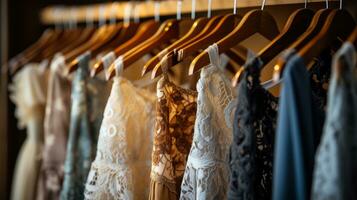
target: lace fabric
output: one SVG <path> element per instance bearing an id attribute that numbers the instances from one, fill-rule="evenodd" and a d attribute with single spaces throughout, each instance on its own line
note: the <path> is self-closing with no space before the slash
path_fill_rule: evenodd
<path id="1" fill-rule="evenodd" d="M 259 59 L 253 59 L 245 65 L 246 70 L 242 73 L 242 79 L 238 86 L 238 100 L 237 109 L 235 113 L 234 128 L 234 141 L 231 146 L 230 153 L 230 161 L 231 177 L 228 196 L 228 199 L 271 199 L 272 177 L 273 148 L 274 142 L 274 134 L 276 127 L 278 99 L 271 94 L 261 86 L 260 79 L 260 73 L 261 63 Z"/>
<path id="2" fill-rule="evenodd" d="M 169 199 L 178 199 L 179 195 L 182 178 L 185 170 L 187 158 L 191 146 L 196 115 L 196 103 L 197 93 L 193 91 L 181 88 L 169 81 L 167 76 L 165 76 L 159 80 L 157 87 L 157 111 L 154 140 L 152 155 L 151 182 L 150 199 L 154 199 L 156 200 L 168 198 Z M 169 197 L 162 197 L 154 194 L 162 194 L 167 193 Z M 162 191 L 155 191 L 155 188 L 161 188 Z M 160 185 L 164 187 L 159 187 Z"/>
<path id="3" fill-rule="evenodd" d="M 214 199 L 227 199 L 227 188 L 229 180 L 229 168 L 228 164 L 229 148 L 232 141 L 232 127 L 234 108 L 236 104 L 236 94 L 231 87 L 228 79 L 220 68 L 221 68 L 217 47 L 214 45 L 209 47 L 208 52 L 210 56 L 211 63 L 212 64 L 202 69 L 200 78 L 197 84 L 198 97 L 197 102 L 197 114 L 195 123 L 193 140 L 181 188 L 180 199 L 197 199 L 201 200 Z"/>
<path id="4" fill-rule="evenodd" d="M 47 100 L 44 124 L 44 146 L 42 160 L 43 158 L 40 174 L 38 185 L 37 198 L 38 200 L 59 199 L 64 175 L 64 163 L 66 155 L 66 150 L 67 136 L 69 128 L 70 110 L 70 102 L 71 84 L 69 79 L 65 77 L 64 70 L 66 66 L 63 55 L 58 54 L 52 61 L 50 67 L 49 83 L 47 95 Z"/>
<path id="5" fill-rule="evenodd" d="M 84 192 L 85 199 L 91 199 L 100 200 L 115 199 L 119 200 L 144 199 L 148 197 L 150 167 L 151 163 L 151 159 L 150 155 L 152 144 L 152 137 L 154 129 L 154 109 L 155 95 L 147 90 L 135 87 L 130 81 L 117 74 L 118 76 L 114 78 L 112 89 L 104 112 L 104 116 L 100 130 L 98 141 L 96 157 L 91 166 Z"/>
<path id="6" fill-rule="evenodd" d="M 246 70 L 242 73 L 242 79 L 238 86 L 238 101 L 237 108 L 234 119 L 234 137 L 230 152 L 230 163 L 231 175 L 228 194 L 228 199 L 271 199 L 272 195 L 272 179 L 275 132 L 277 127 L 278 105 L 279 98 L 275 97 L 263 87 L 259 79 L 262 65 L 260 59 L 254 56 L 245 65 Z M 324 120 L 323 111 L 326 101 L 326 85 L 328 84 L 329 70 L 328 60 L 330 59 L 329 52 L 324 52 L 316 61 L 310 70 L 309 75 L 312 91 L 312 99 L 319 108 L 320 112 L 316 113 L 319 122 Z M 294 51 L 285 56 L 289 57 L 293 55 Z"/>
<path id="7" fill-rule="evenodd" d="M 333 71 L 329 87 L 328 95 L 327 116 L 321 140 L 315 156 L 315 165 L 313 177 L 312 192 L 311 199 L 316 200 L 335 199 L 333 200 L 352 199 L 357 199 L 357 193 L 355 189 L 357 182 L 357 165 L 356 161 L 357 151 L 357 128 L 356 124 L 357 116 L 357 78 L 356 74 L 357 55 L 353 45 L 349 43 L 345 43 L 335 55 L 333 63 Z"/>
<path id="8" fill-rule="evenodd" d="M 100 124 L 103 115 L 104 105 L 103 99 L 107 100 L 108 92 L 107 82 L 94 78 L 89 78 L 89 68 L 90 54 L 86 53 L 79 57 L 79 65 L 77 70 L 76 70 L 72 84 L 72 95 L 70 127 L 67 145 L 67 151 L 64 170 L 65 172 L 62 190 L 61 193 L 61 199 L 69 200 L 84 199 L 84 187 L 90 167 L 90 163 L 94 160 L 95 153 L 97 134 L 99 131 L 97 124 Z"/>
<path id="9" fill-rule="evenodd" d="M 32 183 L 37 181 L 40 168 L 40 159 L 43 142 L 43 120 L 45 112 L 47 77 L 47 70 L 43 70 L 41 64 L 33 63 L 24 66 L 13 78 L 13 82 L 9 86 L 10 98 L 16 106 L 15 116 L 18 118 L 18 127 L 22 129 L 26 127 L 27 136 L 25 141 L 21 147 L 17 160 L 12 183 L 11 198 L 12 200 L 23 199 L 34 199 L 36 192 L 36 185 Z"/>

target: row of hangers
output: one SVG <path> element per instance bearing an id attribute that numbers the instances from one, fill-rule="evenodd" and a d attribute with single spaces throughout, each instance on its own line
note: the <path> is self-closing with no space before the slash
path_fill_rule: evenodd
<path id="1" fill-rule="evenodd" d="M 265 4 L 264 0 L 260 9 L 251 10 L 243 16 L 236 13 L 236 0 L 234 0 L 234 9 L 233 14 L 219 15 L 211 17 L 211 0 L 208 0 L 208 8 L 207 17 L 195 18 L 195 10 L 191 10 L 192 19 L 181 19 L 180 7 L 181 1 L 177 3 L 177 19 L 169 19 L 160 24 L 158 11 L 155 15 L 155 20 L 150 20 L 140 23 L 136 20 L 130 21 L 130 12 L 123 22 L 118 23 L 114 20 L 109 24 L 96 28 L 89 26 L 79 29 L 50 29 L 45 31 L 38 41 L 10 61 L 10 68 L 13 74 L 20 69 L 25 63 L 50 59 L 59 51 L 63 54 L 68 65 L 67 69 L 70 74 L 78 68 L 77 56 L 89 51 L 94 58 L 102 53 L 113 51 L 116 57 L 120 57 L 125 69 L 145 55 L 157 49 L 163 49 L 148 61 L 143 68 L 142 75 L 152 72 L 151 77 L 155 78 L 162 73 L 161 68 L 163 57 L 168 68 L 181 62 L 192 55 L 194 58 L 189 67 L 189 76 L 198 71 L 203 67 L 209 64 L 209 56 L 205 50 L 209 45 L 216 43 L 220 53 L 225 53 L 236 65 L 243 66 L 247 58 L 247 49 L 239 44 L 253 35 L 257 33 L 270 41 L 258 54 L 264 66 L 286 49 L 294 49 L 303 59 L 306 64 L 319 55 L 326 48 L 335 48 L 340 46 L 342 42 L 348 40 L 356 46 L 357 30 L 355 22 L 350 14 L 342 8 L 342 0 L 339 9 L 324 8 L 315 12 L 307 7 L 305 0 L 305 7 L 293 12 L 288 18 L 283 28 L 280 32 L 273 16 L 264 9 Z M 280 76 L 284 69 L 286 62 L 281 56 L 274 67 L 274 74 Z M 91 75 L 95 76 L 104 70 L 103 61 L 98 61 L 91 70 Z M 233 68 L 228 68 L 235 74 L 232 81 L 234 86 L 238 83 L 244 68 L 242 67 L 237 71 Z M 190 29 L 180 38 L 182 23 L 190 24 Z M 108 69 L 109 79 L 115 76 L 114 62 Z M 160 4 L 155 2 L 157 11 Z"/>

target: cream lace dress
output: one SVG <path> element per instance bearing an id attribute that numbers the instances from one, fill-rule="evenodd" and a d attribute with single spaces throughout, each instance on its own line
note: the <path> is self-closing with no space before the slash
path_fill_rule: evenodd
<path id="1" fill-rule="evenodd" d="M 9 88 L 10 92 L 10 98 L 16 106 L 15 114 L 18 120 L 18 128 L 21 129 L 27 128 L 27 137 L 20 150 L 17 160 L 13 180 L 11 195 L 11 200 L 31 200 L 35 198 L 36 184 L 40 166 L 41 150 L 43 143 L 43 120 L 45 112 L 46 96 L 47 74 L 45 68 L 47 65 L 47 61 L 40 64 L 31 64 L 25 65 L 23 69 L 16 74 Z"/>
<path id="2" fill-rule="evenodd" d="M 147 199 L 149 188 L 151 160 L 151 152 L 155 115 L 155 94 L 147 90 L 136 87 L 133 83 L 121 76 L 123 71 L 123 66 L 120 62 L 116 62 L 116 75 L 108 101 L 104 112 L 104 116 L 100 130 L 98 141 L 96 157 L 91 166 L 86 185 L 85 192 L 85 199 L 106 200 L 114 199 L 116 200 Z M 107 56 L 103 59 L 114 59 L 113 53 L 111 56 Z"/>
<path id="3" fill-rule="evenodd" d="M 217 45 L 212 45 L 206 50 L 209 54 L 211 64 L 201 70 L 201 76 L 197 84 L 198 97 L 197 102 L 197 112 L 192 145 L 188 159 L 183 180 L 182 182 L 180 199 L 199 200 L 203 200 L 218 199 L 222 200 L 227 199 L 227 194 L 229 179 L 229 148 L 233 138 L 233 129 L 232 125 L 234 110 L 236 103 L 236 93 L 230 85 L 231 84 L 221 68 L 220 58 L 218 53 L 218 49 Z"/>

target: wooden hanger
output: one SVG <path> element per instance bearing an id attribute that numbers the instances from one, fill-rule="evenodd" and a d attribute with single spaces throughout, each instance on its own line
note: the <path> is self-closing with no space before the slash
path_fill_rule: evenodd
<path id="1" fill-rule="evenodd" d="M 138 29 L 137 33 L 129 40 L 117 47 L 114 51 L 115 55 L 119 56 L 125 53 L 139 45 L 141 43 L 145 41 L 152 36 L 156 32 L 160 25 L 159 22 L 153 21 L 155 20 L 149 20 L 151 21 L 143 22 Z M 94 65 L 92 70 L 91 71 L 91 76 L 94 76 L 98 74 L 104 69 L 103 62 L 100 60 Z"/>
<path id="2" fill-rule="evenodd" d="M 274 19 L 268 12 L 261 10 L 254 10 L 247 13 L 240 22 L 237 27 L 236 27 L 231 31 L 224 37 L 216 43 L 218 46 L 220 53 L 224 53 L 225 52 L 239 43 L 253 35 L 253 34 L 258 33 L 270 40 L 273 40 L 279 33 L 278 27 Z M 205 63 L 209 62 L 209 57 L 207 52 L 203 52 L 197 56 L 192 62 L 190 66 L 189 73 L 191 75 L 198 70 L 204 66 L 196 66 L 196 63 Z"/>
<path id="3" fill-rule="evenodd" d="M 357 47 L 357 26 L 356 26 L 353 31 L 350 35 L 348 39 L 346 40 L 353 44 L 356 49 Z"/>
<path id="4" fill-rule="evenodd" d="M 181 22 L 175 19 L 171 19 L 166 21 L 162 24 L 157 32 L 150 38 L 145 42 L 133 49 L 123 55 L 123 61 L 124 69 L 128 67 L 128 66 L 136 61 L 146 54 L 153 50 L 158 48 L 164 44 L 169 43 L 173 40 L 177 39 L 179 36 L 179 23 Z M 109 79 L 111 79 L 115 74 L 115 66 L 112 64 L 109 68 Z"/>
<path id="5" fill-rule="evenodd" d="M 308 29 L 310 23 L 314 15 L 313 11 L 309 9 L 303 8 L 304 9 L 299 9 L 293 12 L 289 17 L 281 33 L 259 52 L 257 57 L 259 57 L 264 65 L 268 63 L 276 56 L 285 49 L 287 48 Z M 240 79 L 241 74 L 240 69 L 235 75 L 232 81 L 233 86 L 236 86 Z"/>
<path id="6" fill-rule="evenodd" d="M 193 43 L 183 48 L 178 50 L 177 59 L 179 61 L 183 60 L 184 57 L 187 57 L 195 54 L 197 51 L 206 49 L 209 45 L 219 40 L 225 36 L 231 31 L 233 30 L 236 23 L 235 23 L 238 17 L 238 16 L 233 14 L 229 14 L 229 15 L 224 16 L 214 30 L 207 35 L 199 39 Z"/>
<path id="7" fill-rule="evenodd" d="M 80 36 L 72 43 L 67 46 L 63 49 L 61 51 L 62 54 L 66 54 L 73 50 L 73 49 L 77 48 L 82 45 L 86 42 L 92 37 L 96 30 L 96 28 L 90 27 L 86 27 L 88 28 L 84 28 Z"/>
<path id="8" fill-rule="evenodd" d="M 210 19 L 206 18 L 199 18 L 194 21 L 194 22 L 189 31 L 182 37 L 169 46 L 167 47 L 155 56 L 150 59 L 144 66 L 142 71 L 142 75 L 146 74 L 147 71 L 150 71 L 155 68 L 155 66 L 159 63 L 161 58 L 166 55 L 163 55 L 169 53 L 172 51 L 176 48 L 190 40 L 202 32 L 202 31 L 206 26 Z"/>
<path id="9" fill-rule="evenodd" d="M 352 32 L 355 27 L 355 22 L 350 14 L 345 10 L 340 9 L 338 10 L 333 10 L 328 16 L 326 21 L 321 30 L 319 34 L 315 37 L 305 46 L 299 51 L 298 50 L 298 54 L 302 59 L 307 66 L 311 60 L 315 57 L 319 56 L 324 49 L 331 45 L 338 39 L 345 41 Z"/>
<path id="10" fill-rule="evenodd" d="M 56 29 L 58 30 L 47 29 L 35 43 L 13 58 L 9 61 L 10 71 L 11 75 L 17 72 L 22 66 L 29 62 L 31 62 L 34 56 L 40 53 L 41 50 L 46 46 L 50 45 L 61 35 L 63 31 Z"/>
<path id="11" fill-rule="evenodd" d="M 96 35 L 94 39 L 84 45 L 73 51 L 67 56 L 66 54 L 66 62 L 69 63 L 67 70 L 69 74 L 70 73 L 74 71 L 78 68 L 78 62 L 77 57 L 83 53 L 88 51 L 92 53 L 90 54 L 96 55 L 101 52 L 98 50 L 103 46 L 107 45 L 115 38 L 119 36 L 121 31 L 123 27 L 123 23 L 117 23 L 119 24 L 106 25 L 104 26 L 104 30 Z M 97 30 L 100 31 L 102 30 Z"/>
<path id="12" fill-rule="evenodd" d="M 322 28 L 325 23 L 328 16 L 331 12 L 334 9 L 321 9 L 316 12 L 306 32 L 301 35 L 293 44 L 288 47 L 288 49 L 293 49 L 297 51 L 301 50 L 308 42 L 320 32 Z M 279 57 L 275 66 L 274 67 L 274 74 L 278 74 L 277 78 L 278 77 L 281 77 L 283 71 L 286 65 L 286 59 L 282 57 Z"/>
<path id="13" fill-rule="evenodd" d="M 45 59 L 51 59 L 57 52 L 61 52 L 61 50 L 65 48 L 69 45 L 77 40 L 81 34 L 83 30 L 84 29 L 77 28 L 75 29 L 69 29 L 65 30 L 61 37 L 57 39 L 53 45 L 49 47 L 42 51 L 41 55 L 37 58 L 39 61 Z"/>

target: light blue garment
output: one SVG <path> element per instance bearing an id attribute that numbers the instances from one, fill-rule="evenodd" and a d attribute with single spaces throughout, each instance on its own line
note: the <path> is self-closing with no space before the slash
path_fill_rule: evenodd
<path id="1" fill-rule="evenodd" d="M 107 95 L 106 89 L 106 82 L 95 79 L 89 79 L 88 74 L 89 68 L 90 54 L 86 53 L 79 57 L 79 67 L 76 71 L 72 85 L 71 104 L 71 112 L 70 127 L 67 145 L 67 151 L 64 169 L 65 173 L 61 195 L 61 200 L 79 200 L 84 199 L 84 186 L 90 169 L 90 165 L 94 158 L 96 147 L 99 128 L 102 119 L 105 103 L 99 99 L 106 99 Z"/>
<path id="2" fill-rule="evenodd" d="M 345 43 L 339 51 L 335 55 L 333 63 L 333 72 L 329 88 L 328 98 L 327 117 L 322 138 L 315 157 L 315 165 L 313 181 L 312 200 L 320 200 L 331 199 L 336 200 L 353 199 L 357 199 L 357 108 L 357 62 L 356 51 L 351 43 Z"/>
<path id="3" fill-rule="evenodd" d="M 322 133 L 323 111 L 319 110 L 320 106 L 316 104 L 312 92 L 312 86 L 309 73 L 301 58 L 296 54 L 289 57 L 283 76 L 283 85 L 280 97 L 278 116 L 278 126 L 275 140 L 273 172 L 273 200 L 304 200 L 308 199 L 310 192 L 311 181 L 314 159 L 315 144 L 316 138 Z"/>

